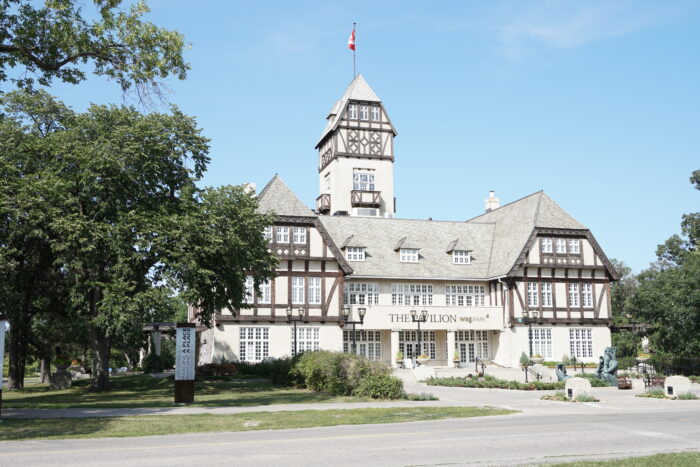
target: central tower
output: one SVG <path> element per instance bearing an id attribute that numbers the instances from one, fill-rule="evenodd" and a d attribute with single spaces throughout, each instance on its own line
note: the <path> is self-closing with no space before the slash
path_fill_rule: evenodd
<path id="1" fill-rule="evenodd" d="M 341 99 L 335 103 L 327 118 L 327 124 L 316 146 L 319 152 L 319 179 L 320 195 L 317 199 L 317 210 L 323 214 L 392 217 L 396 212 L 394 195 L 393 172 L 394 154 L 393 139 L 397 134 L 379 98 L 359 73 L 348 87 Z"/>

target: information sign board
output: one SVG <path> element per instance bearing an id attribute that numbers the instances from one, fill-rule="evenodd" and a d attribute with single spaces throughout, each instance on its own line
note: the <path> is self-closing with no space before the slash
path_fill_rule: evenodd
<path id="1" fill-rule="evenodd" d="M 176 327 L 176 369 L 175 380 L 185 381 L 194 380 L 195 376 L 195 327 Z"/>

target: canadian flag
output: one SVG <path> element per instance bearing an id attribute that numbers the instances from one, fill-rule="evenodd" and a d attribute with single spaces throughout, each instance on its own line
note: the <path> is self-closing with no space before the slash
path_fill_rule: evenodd
<path id="1" fill-rule="evenodd" d="M 353 29 L 350 36 L 348 40 L 348 48 L 354 51 L 355 51 L 355 29 Z"/>

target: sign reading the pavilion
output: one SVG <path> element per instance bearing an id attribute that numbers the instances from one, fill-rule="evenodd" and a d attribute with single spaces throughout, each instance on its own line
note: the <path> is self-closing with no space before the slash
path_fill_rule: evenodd
<path id="1" fill-rule="evenodd" d="M 443 313 L 429 313 L 427 317 L 427 323 L 463 323 L 486 322 L 490 315 L 480 316 L 464 316 L 455 314 Z M 409 313 L 389 313 L 390 323 L 411 323 L 412 319 Z"/>
<path id="2" fill-rule="evenodd" d="M 194 324 L 186 323 L 178 323 L 176 330 L 176 361 L 175 384 L 175 403 L 190 403 L 194 402 L 194 389 L 196 342 L 196 332 Z"/>

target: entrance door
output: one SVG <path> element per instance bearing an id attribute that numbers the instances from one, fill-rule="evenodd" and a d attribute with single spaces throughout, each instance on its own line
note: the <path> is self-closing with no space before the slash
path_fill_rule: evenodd
<path id="1" fill-rule="evenodd" d="M 456 348 L 459 350 L 461 363 L 471 363 L 475 362 L 476 358 L 485 359 L 489 359 L 488 338 L 487 331 L 457 331 L 456 336 Z"/>
<path id="2" fill-rule="evenodd" d="M 475 360 L 475 342 L 464 342 L 459 343 L 460 363 L 473 363 Z"/>

